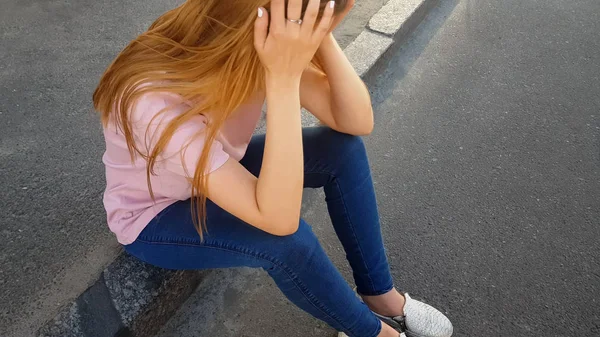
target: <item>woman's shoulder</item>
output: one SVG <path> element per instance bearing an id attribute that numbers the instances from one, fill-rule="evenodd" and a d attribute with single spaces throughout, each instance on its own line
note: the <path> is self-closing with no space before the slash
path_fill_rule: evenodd
<path id="1" fill-rule="evenodd" d="M 167 117 L 169 116 L 173 117 L 186 111 L 189 107 L 188 103 L 178 94 L 166 91 L 147 91 L 139 96 L 135 101 L 131 108 L 130 115 L 130 119 L 134 122 L 147 122 L 155 117 L 157 114 L 162 113 Z"/>

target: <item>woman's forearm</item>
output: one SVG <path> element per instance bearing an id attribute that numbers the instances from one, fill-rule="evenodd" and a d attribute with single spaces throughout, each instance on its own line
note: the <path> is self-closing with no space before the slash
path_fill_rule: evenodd
<path id="1" fill-rule="evenodd" d="M 353 67 L 331 33 L 323 41 L 317 52 L 317 56 L 320 61 L 327 76 L 330 88 L 331 104 L 332 113 L 337 125 L 343 128 L 366 130 L 368 134 L 373 129 L 373 114 L 369 92 L 362 80 L 356 73 Z"/>
<path id="2" fill-rule="evenodd" d="M 260 212 L 273 222 L 274 226 L 285 229 L 282 234 L 286 234 L 287 228 L 297 228 L 300 215 L 303 185 L 304 170 L 299 90 L 299 79 L 280 79 L 272 78 L 267 80 L 267 103 L 268 107 L 266 140 L 262 165 L 256 188 L 256 199 Z"/>

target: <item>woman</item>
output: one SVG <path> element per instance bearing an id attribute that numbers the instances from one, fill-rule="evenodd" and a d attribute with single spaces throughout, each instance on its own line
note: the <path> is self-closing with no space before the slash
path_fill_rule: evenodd
<path id="1" fill-rule="evenodd" d="M 153 265 L 173 269 L 197 269 L 245 266 L 265 269 L 289 300 L 308 313 L 352 337 L 396 337 L 405 331 L 410 336 L 450 336 L 453 328 L 447 318 L 438 311 L 397 291 L 393 285 L 381 237 L 376 202 L 365 149 L 358 135 L 370 134 L 374 121 L 368 92 L 330 33 L 352 7 L 353 0 L 324 1 L 320 0 L 190 0 L 163 15 L 146 31 L 129 44 L 106 70 L 94 95 L 95 108 L 102 114 L 106 144 L 105 157 L 107 184 L 104 200 L 109 226 L 130 254 Z M 360 301 L 325 254 L 309 225 L 299 218 L 304 187 L 324 187 L 330 217 L 353 270 Z M 305 107 L 328 127 L 301 129 L 300 106 Z M 266 136 L 252 136 L 266 98 L 268 108 Z"/>

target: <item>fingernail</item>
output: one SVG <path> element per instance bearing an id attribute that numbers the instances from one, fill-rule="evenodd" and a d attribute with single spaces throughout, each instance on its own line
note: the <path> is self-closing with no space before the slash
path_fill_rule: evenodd
<path id="1" fill-rule="evenodd" d="M 258 8 L 258 16 L 260 19 L 263 15 L 263 11 L 262 8 Z"/>
<path id="2" fill-rule="evenodd" d="M 335 5 L 335 1 L 330 1 L 329 3 L 329 7 L 333 9 Z"/>

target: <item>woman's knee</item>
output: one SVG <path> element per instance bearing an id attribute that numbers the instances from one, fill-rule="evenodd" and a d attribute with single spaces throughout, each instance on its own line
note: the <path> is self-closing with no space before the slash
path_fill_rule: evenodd
<path id="1" fill-rule="evenodd" d="M 308 224 L 305 221 L 301 220 L 297 231 L 290 235 L 280 237 L 281 242 L 280 247 L 282 248 L 276 259 L 283 265 L 292 266 L 298 268 L 304 265 L 311 260 L 317 255 L 321 254 L 322 250 L 319 242 L 316 236 Z"/>
<path id="2" fill-rule="evenodd" d="M 337 157 L 340 156 L 346 157 L 351 156 L 364 156 L 366 153 L 364 143 L 361 137 L 338 132 L 328 127 L 319 127 L 317 128 L 313 128 L 312 133 L 308 136 L 313 139 L 312 145 L 317 147 Z"/>

